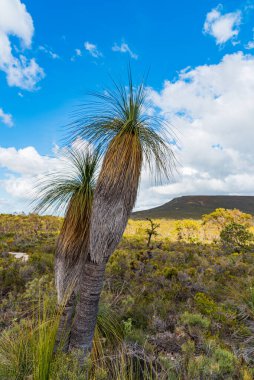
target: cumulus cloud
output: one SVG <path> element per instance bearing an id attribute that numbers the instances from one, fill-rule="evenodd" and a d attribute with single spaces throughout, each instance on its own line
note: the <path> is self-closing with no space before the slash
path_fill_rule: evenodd
<path id="1" fill-rule="evenodd" d="M 3 109 L 1 107 L 0 110 L 0 121 L 6 125 L 10 127 L 12 127 L 14 125 L 12 115 L 10 114 L 5 113 Z"/>
<path id="2" fill-rule="evenodd" d="M 10 36 L 16 36 L 20 41 L 22 50 L 31 48 L 33 33 L 34 35 L 34 28 L 33 21 L 24 4 L 19 0 L 0 0 L 0 68 L 6 75 L 8 86 L 14 86 L 29 90 L 33 90 L 36 86 L 36 84 L 45 76 L 43 69 L 38 64 L 34 58 L 28 60 L 23 53 L 22 53 L 17 56 L 14 55 L 12 46 Z"/>
<path id="3" fill-rule="evenodd" d="M 98 49 L 96 45 L 87 41 L 84 44 L 85 49 L 95 58 L 101 57 L 102 55 L 102 54 Z"/>
<path id="4" fill-rule="evenodd" d="M 180 142 L 176 154 L 182 166 L 176 178 L 170 184 L 157 187 L 151 187 L 145 182 L 141 186 L 137 207 L 146 208 L 160 204 L 178 196 L 192 194 L 238 194 L 245 195 L 254 193 L 254 156 L 253 147 L 254 131 L 253 127 L 254 113 L 253 101 L 254 95 L 254 57 L 241 52 L 230 55 L 226 55 L 219 64 L 199 66 L 193 69 L 182 70 L 178 78 L 174 81 L 165 81 L 163 88 L 160 92 L 149 89 L 149 96 L 155 108 L 160 110 L 162 115 L 173 125 Z"/>
<path id="5" fill-rule="evenodd" d="M 0 203 L 0 212 L 11 211 L 22 211 L 27 210 L 30 203 L 33 197 L 36 197 L 35 186 L 36 182 L 45 176 L 64 167 L 64 163 L 61 158 L 54 156 L 53 157 L 40 155 L 34 147 L 30 146 L 21 149 L 17 149 L 13 147 L 5 148 L 0 146 L 0 167 L 3 171 L 4 175 L 0 181 L 0 188 L 8 195 L 4 202 Z"/>
<path id="6" fill-rule="evenodd" d="M 132 57 L 130 58 L 137 59 L 138 59 L 138 55 L 133 52 L 130 48 L 127 43 L 122 42 L 122 44 L 120 45 L 118 45 L 115 43 L 112 48 L 112 51 L 116 52 L 127 53 Z"/>
<path id="7" fill-rule="evenodd" d="M 0 147 L 0 167 L 5 168 L 14 173 L 22 175 L 34 175 L 37 173 L 42 173 L 51 170 L 55 167 L 57 158 L 52 158 L 48 156 L 41 156 L 34 147 L 30 146 L 22 149 L 17 149 L 13 147 L 8 148 Z"/>
<path id="8" fill-rule="evenodd" d="M 52 150 L 52 156 L 44 155 L 40 155 L 38 151 L 32 146 L 19 149 L 13 147 L 5 148 L 0 146 L 0 167 L 1 171 L 0 188 L 0 212 L 5 212 L 24 211 L 28 212 L 32 210 L 31 203 L 34 200 L 39 197 L 37 186 L 40 181 L 57 172 L 66 173 L 66 169 L 68 166 L 68 161 L 66 161 L 65 148 L 60 148 L 56 145 Z M 72 145 L 77 149 L 81 148 L 81 144 L 78 138 Z"/>
<path id="9" fill-rule="evenodd" d="M 25 46 L 28 47 L 31 45 L 33 33 L 34 33 L 34 28 L 33 21 L 31 15 L 27 12 L 25 4 L 21 3 L 21 1 L 17 0 L 1 0 L 0 5 L 1 12 L 0 13 L 0 25 L 1 31 L 7 35 L 14 35 L 20 37 Z"/>
<path id="10" fill-rule="evenodd" d="M 241 21 L 241 12 L 237 11 L 229 13 L 222 14 L 223 10 L 222 4 L 217 7 L 213 9 L 207 14 L 206 19 L 204 25 L 204 33 L 210 35 L 214 37 L 218 46 L 225 43 L 229 40 L 235 40 L 239 34 L 239 30 Z"/>

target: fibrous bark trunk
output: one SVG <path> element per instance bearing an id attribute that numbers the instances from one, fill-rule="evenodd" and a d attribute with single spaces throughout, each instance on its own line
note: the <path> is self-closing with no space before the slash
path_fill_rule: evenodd
<path id="1" fill-rule="evenodd" d="M 106 258 L 103 262 L 95 263 L 88 258 L 84 266 L 84 270 L 82 274 L 82 279 L 79 290 L 78 301 L 76 309 L 76 316 L 74 317 L 73 326 L 70 336 L 70 342 L 69 349 L 82 349 L 84 356 L 92 349 L 93 338 L 97 317 L 99 300 L 102 288 L 106 264 Z"/>
<path id="2" fill-rule="evenodd" d="M 65 283 L 66 265 L 66 258 L 58 252 L 59 248 L 57 247 L 56 253 L 54 267 L 55 265 L 55 282 L 57 293 L 57 300 L 59 305 L 61 304 L 65 290 L 64 283 Z"/>
<path id="3" fill-rule="evenodd" d="M 61 312 L 61 316 L 56 337 L 55 348 L 56 349 L 60 347 L 65 352 L 69 351 L 68 350 L 70 339 L 70 333 L 74 314 L 78 291 L 77 287 L 80 269 L 80 264 L 70 265 L 65 255 L 61 254 L 57 252 L 55 260 L 55 281 L 57 290 L 58 306 Z"/>

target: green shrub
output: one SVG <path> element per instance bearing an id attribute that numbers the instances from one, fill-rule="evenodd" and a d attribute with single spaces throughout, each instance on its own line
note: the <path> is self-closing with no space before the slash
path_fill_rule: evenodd
<path id="1" fill-rule="evenodd" d="M 132 323 L 133 323 L 131 318 L 129 318 L 125 321 L 122 321 L 123 326 L 125 335 L 130 335 L 132 333 L 133 327 Z"/>
<path id="2" fill-rule="evenodd" d="M 163 271 L 163 274 L 165 278 L 170 279 L 174 276 L 177 276 L 178 272 L 178 270 L 174 267 L 165 267 Z"/>
<path id="3" fill-rule="evenodd" d="M 208 296 L 203 293 L 199 292 L 195 294 L 194 300 L 196 305 L 201 313 L 205 315 L 211 315 L 215 313 L 218 309 L 216 303 Z"/>
<path id="4" fill-rule="evenodd" d="M 181 322 L 186 325 L 190 326 L 194 326 L 198 327 L 202 329 L 208 329 L 210 326 L 210 320 L 204 317 L 200 314 L 193 314 L 186 311 L 181 317 Z"/>
<path id="5" fill-rule="evenodd" d="M 253 240 L 253 234 L 249 232 L 248 228 L 244 225 L 237 223 L 233 222 L 228 224 L 223 228 L 223 229 L 220 234 L 220 238 L 222 243 L 232 249 L 236 249 L 239 250 L 242 248 L 246 248 Z"/>
<path id="6" fill-rule="evenodd" d="M 219 370 L 220 374 L 224 375 L 231 374 L 234 372 L 236 361 L 234 354 L 227 350 L 221 348 L 217 348 L 214 352 L 213 357 L 214 359 L 217 363 L 219 367 Z"/>

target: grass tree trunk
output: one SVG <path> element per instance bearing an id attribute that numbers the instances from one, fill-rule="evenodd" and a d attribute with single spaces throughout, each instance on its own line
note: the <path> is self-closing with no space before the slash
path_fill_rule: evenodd
<path id="1" fill-rule="evenodd" d="M 60 247 L 58 245 L 56 252 L 54 267 L 55 265 L 55 283 L 57 291 L 57 295 L 58 305 L 59 303 L 60 305 L 63 300 L 63 296 L 65 292 L 65 288 L 64 283 L 65 283 L 66 265 L 66 260 L 65 256 L 61 255 L 59 251 Z"/>
<path id="2" fill-rule="evenodd" d="M 95 191 L 91 221 L 89 252 L 87 261 L 80 279 L 80 292 L 72 329 L 70 343 L 70 349 L 77 348 L 82 349 L 85 356 L 91 349 L 97 317 L 99 301 L 104 279 L 106 264 L 110 256 L 117 246 L 121 239 L 136 199 L 142 163 L 142 155 L 138 145 L 133 136 L 129 135 L 119 143 L 118 141 L 112 143 L 107 152 L 105 157 Z"/>
<path id="3" fill-rule="evenodd" d="M 55 281 L 57 290 L 58 304 L 61 312 L 61 316 L 57 333 L 56 340 L 55 348 L 61 347 L 64 352 L 68 351 L 69 344 L 70 340 L 70 333 L 77 300 L 78 288 L 77 290 L 78 281 L 80 270 L 80 263 L 78 262 L 74 265 L 69 263 L 65 255 L 63 255 L 57 252 L 55 260 Z"/>
<path id="4" fill-rule="evenodd" d="M 70 337 L 70 342 L 69 349 L 81 349 L 85 357 L 89 351 L 90 352 L 92 348 L 93 338 L 97 318 L 99 301 L 103 283 L 106 264 L 106 258 L 103 262 L 95 263 L 88 259 L 84 267 L 83 276 L 79 291 L 77 308 L 76 309 L 76 315 Z"/>
<path id="5" fill-rule="evenodd" d="M 86 224 L 86 232 L 74 251 L 73 252 L 72 245 L 67 249 L 59 238 L 56 254 L 55 263 L 55 281 L 57 290 L 58 304 L 61 312 L 61 316 L 57 334 L 55 348 L 61 347 L 62 350 L 67 352 L 69 348 L 71 331 L 78 296 L 80 293 L 80 287 L 81 283 L 80 278 L 84 271 L 84 264 L 85 264 L 88 251 L 89 233 L 88 227 Z M 90 219 L 90 210 L 86 210 L 88 214 L 87 218 Z"/>

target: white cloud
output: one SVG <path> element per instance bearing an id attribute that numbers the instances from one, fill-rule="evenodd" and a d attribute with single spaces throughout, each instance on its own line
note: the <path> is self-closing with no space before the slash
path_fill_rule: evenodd
<path id="1" fill-rule="evenodd" d="M 245 48 L 249 50 L 254 49 L 254 27 L 252 31 L 253 31 L 253 40 L 249 41 L 245 46 Z"/>
<path id="2" fill-rule="evenodd" d="M 122 42 L 122 44 L 120 45 L 118 45 L 115 43 L 112 48 L 112 51 L 117 52 L 125 53 L 129 53 L 130 57 L 134 59 L 138 59 L 138 55 L 133 52 L 130 48 L 127 43 Z"/>
<path id="3" fill-rule="evenodd" d="M 251 50 L 249 49 L 254 49 L 254 41 L 249 41 L 245 47 L 245 48 Z"/>
<path id="4" fill-rule="evenodd" d="M 0 15 L 0 27 L 1 31 L 7 35 L 14 35 L 20 37 L 25 47 L 30 47 L 32 41 L 32 37 L 34 32 L 34 28 L 33 21 L 31 15 L 27 11 L 25 5 L 20 2 L 22 1 L 16 0 L 0 0 L 0 7 L 1 10 Z"/>
<path id="5" fill-rule="evenodd" d="M 0 202 L 0 212 L 29 211 L 28 207 L 33 197 L 36 197 L 35 186 L 37 181 L 46 175 L 64 167 L 63 160 L 54 156 L 53 157 L 40 155 L 34 147 L 30 146 L 22 149 L 17 149 L 13 147 L 8 148 L 0 147 L 0 167 L 4 171 L 4 175 L 0 180 L 1 198 L 3 198 L 4 202 Z M 6 193 L 5 197 L 3 197 L 2 191 Z"/>
<path id="6" fill-rule="evenodd" d="M 230 13 L 222 14 L 223 8 L 221 4 L 216 8 L 215 8 L 207 14 L 206 19 L 204 25 L 204 33 L 212 36 L 216 39 L 216 44 L 220 45 L 226 43 L 227 41 L 232 39 L 235 40 L 239 33 L 239 29 L 241 21 L 241 12 L 237 11 Z"/>
<path id="7" fill-rule="evenodd" d="M 48 47 L 45 45 L 40 45 L 39 48 L 39 50 L 50 56 L 53 59 L 58 59 L 60 58 L 58 54 L 57 54 Z"/>
<path id="8" fill-rule="evenodd" d="M 50 174 L 57 172 L 65 173 L 68 166 L 64 153 L 64 148 L 60 149 L 58 146 L 54 146 L 52 150 L 53 156 L 41 155 L 38 152 L 32 145 L 21 149 L 17 149 L 14 147 L 5 148 L 0 146 L 0 167 L 1 171 L 0 186 L 0 212 L 31 211 L 31 201 L 39 197 L 36 186 L 40 180 L 44 179 Z M 77 140 L 72 144 L 77 148 L 81 146 L 79 140 Z"/>
<path id="9" fill-rule="evenodd" d="M 84 44 L 85 49 L 95 58 L 101 57 L 102 55 L 102 54 L 98 49 L 96 45 L 87 41 Z"/>
<path id="10" fill-rule="evenodd" d="M 0 167 L 5 168 L 14 173 L 22 175 L 34 175 L 37 173 L 41 173 L 46 172 L 54 167 L 56 162 L 56 158 L 52 158 L 48 156 L 42 156 L 38 153 L 34 147 L 30 146 L 25 148 L 17 150 L 17 149 L 13 147 L 7 148 L 0 147 Z"/>
<path id="11" fill-rule="evenodd" d="M 71 58 L 70 60 L 73 62 L 75 61 L 77 57 L 81 57 L 82 56 L 82 52 L 81 49 L 76 48 L 74 51 L 75 53 Z"/>
<path id="12" fill-rule="evenodd" d="M 7 81 L 10 86 L 14 86 L 22 88 L 22 89 L 31 90 L 35 89 L 37 84 L 45 75 L 43 69 L 39 66 L 34 58 L 29 60 L 24 55 L 24 53 L 14 56 L 10 38 L 10 36 L 14 36 L 20 39 L 22 51 L 31 47 L 32 39 L 34 32 L 34 27 L 32 17 L 27 11 L 25 5 L 19 0 L 0 0 L 0 70 L 6 73 Z"/>
<path id="13" fill-rule="evenodd" d="M 254 132 L 253 124 L 254 116 L 253 100 L 254 96 L 254 56 L 240 53 L 224 56 L 223 60 L 217 64 L 199 66 L 193 69 L 183 70 L 175 81 L 165 81 L 163 88 L 160 92 L 150 89 L 150 97 L 154 107 L 159 108 L 164 116 L 174 127 L 180 141 L 180 146 L 176 154 L 182 166 L 179 173 L 171 184 L 158 187 L 149 187 L 146 176 L 141 186 L 137 207 L 149 208 L 167 201 L 174 197 L 189 194 L 254 194 L 254 152 L 253 148 Z"/>
<path id="14" fill-rule="evenodd" d="M 77 56 L 82 56 L 82 53 L 80 49 L 75 49 L 75 52 Z"/>
<path id="15" fill-rule="evenodd" d="M 20 202 L 21 201 L 23 203 L 24 207 L 22 211 L 28 206 L 28 202 L 32 200 L 33 192 L 36 180 L 40 178 L 39 177 L 35 179 L 36 178 L 28 177 L 21 177 L 9 176 L 9 178 L 4 180 L 1 180 L 0 183 L 2 187 L 6 192 L 8 194 L 12 197 L 14 201 L 13 204 L 13 210 L 11 211 L 16 211 L 15 206 L 14 206 L 16 202 Z"/>
<path id="16" fill-rule="evenodd" d="M 5 113 L 1 107 L 0 110 L 0 119 L 2 122 L 3 123 L 8 126 L 11 127 L 14 125 L 12 115 L 10 114 Z"/>

